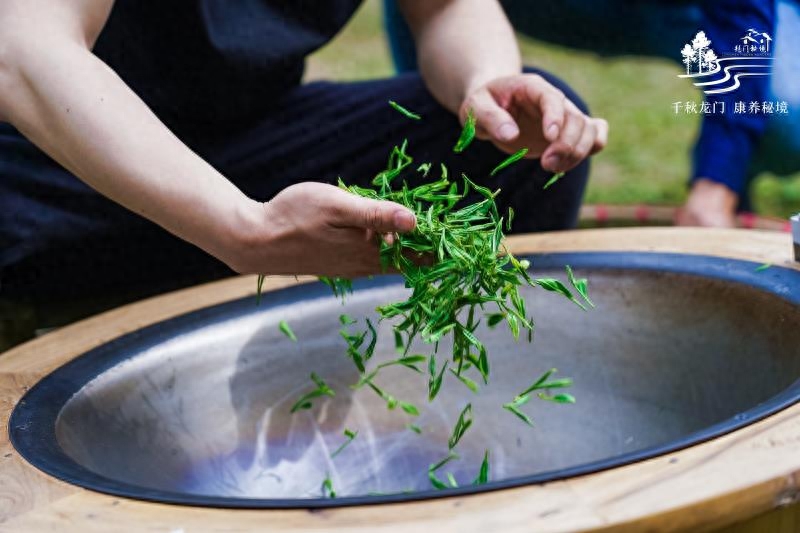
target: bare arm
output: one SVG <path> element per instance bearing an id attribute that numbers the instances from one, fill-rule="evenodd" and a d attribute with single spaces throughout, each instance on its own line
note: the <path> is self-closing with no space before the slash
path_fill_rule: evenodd
<path id="1" fill-rule="evenodd" d="M 519 49 L 512 29 L 499 3 L 494 0 L 400 0 L 400 6 L 412 30 L 419 53 L 418 57 L 420 71 L 429 88 L 440 103 L 456 114 L 468 95 L 492 80 L 521 73 L 522 67 Z"/>
<path id="2" fill-rule="evenodd" d="M 479 138 L 490 140 L 502 150 L 511 153 L 524 147 L 530 150 L 529 157 L 541 158 L 544 167 L 554 171 L 564 171 L 574 167 L 587 156 L 602 149 L 606 145 L 608 126 L 604 120 L 587 117 L 557 89 L 539 76 L 522 74 L 520 55 L 513 31 L 498 0 L 399 0 L 400 7 L 408 22 L 416 41 L 421 73 L 433 95 L 447 108 L 459 115 L 463 123 L 469 109 L 473 110 L 478 121 Z M 530 9 L 537 9 L 533 2 Z"/>
<path id="3" fill-rule="evenodd" d="M 344 265 L 331 261 L 309 264 L 301 245 L 286 247 L 311 232 L 318 239 L 337 240 L 341 235 L 320 234 L 320 229 L 341 227 L 390 231 L 409 229 L 409 224 L 395 224 L 397 208 L 394 204 L 358 201 L 330 186 L 305 183 L 297 195 L 282 195 L 282 201 L 312 205 L 319 214 L 316 221 L 306 218 L 291 220 L 292 206 L 282 206 L 281 202 L 263 204 L 253 201 L 176 138 L 110 68 L 90 52 L 108 16 L 114 0 L 6 0 L 0 4 L 0 118 L 13 124 L 22 134 L 74 174 L 102 194 L 228 263 L 233 268 L 242 272 L 344 274 L 377 268 L 377 252 L 372 263 L 372 243 L 365 239 L 342 238 L 338 248 L 356 257 Z M 337 248 L 321 243 L 322 256 L 337 253 Z M 306 246 L 316 244 L 306 238 Z"/>

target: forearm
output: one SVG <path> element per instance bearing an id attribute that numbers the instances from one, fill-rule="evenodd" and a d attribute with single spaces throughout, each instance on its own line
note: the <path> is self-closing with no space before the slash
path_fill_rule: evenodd
<path id="1" fill-rule="evenodd" d="M 66 41 L 46 48 L 36 45 L 17 48 L 12 69 L 6 64 L 0 107 L 6 119 L 46 153 L 98 192 L 214 255 L 221 258 L 250 213 L 255 211 L 254 205 L 233 185 L 174 136 L 116 74 L 78 42 Z"/>
<path id="2" fill-rule="evenodd" d="M 514 33 L 499 3 L 494 0 L 401 0 L 400 5 L 414 35 L 418 51 L 420 71 L 429 89 L 441 104 L 452 111 L 457 112 L 466 95 L 492 80 L 521 72 L 521 59 Z"/>

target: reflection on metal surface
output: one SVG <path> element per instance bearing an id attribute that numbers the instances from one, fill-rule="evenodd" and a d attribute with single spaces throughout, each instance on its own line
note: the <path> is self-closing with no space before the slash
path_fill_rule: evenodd
<path id="1" fill-rule="evenodd" d="M 800 324 L 799 273 L 777 268 L 754 275 L 752 263 L 654 254 L 578 254 L 534 259 L 538 274 L 563 276 L 554 266 L 570 262 L 580 276 L 587 277 L 597 309 L 586 313 L 555 295 L 530 288 L 523 293 L 538 325 L 534 343 L 514 342 L 506 328 L 478 330 L 490 350 L 491 380 L 477 397 L 450 375 L 433 405 L 427 402 L 426 377 L 402 368 L 389 368 L 377 380 L 390 394 L 419 406 L 424 413 L 416 420 L 399 410 L 390 411 L 370 390 L 351 391 L 357 375 L 338 335 L 340 313 L 373 318 L 376 305 L 401 299 L 406 293 L 397 277 L 366 282 L 343 305 L 317 284 L 268 293 L 259 308 L 252 300 L 240 301 L 180 317 L 110 343 L 56 371 L 31 391 L 12 418 L 12 438 L 27 458 L 54 475 L 107 491 L 153 499 L 217 505 L 265 505 L 320 497 L 320 483 L 328 473 L 339 496 L 430 490 L 426 467 L 447 455 L 447 438 L 458 413 L 468 401 L 473 403 L 476 422 L 457 448 L 461 458 L 447 467 L 465 485 L 476 476 L 485 448 L 491 451 L 491 480 L 496 482 L 555 477 L 632 460 L 631 452 L 683 445 L 713 426 L 718 433 L 766 412 L 763 408 L 783 392 L 782 403 L 793 401 L 799 392 L 790 388 L 800 375 L 800 328 L 786 326 Z M 525 408 L 537 425 L 532 429 L 499 407 L 551 366 L 575 380 L 576 406 L 533 401 Z M 294 400 L 313 386 L 308 376 L 314 370 L 336 390 L 336 397 L 315 401 L 313 410 L 290 414 Z M 390 323 L 380 324 L 376 364 L 395 355 Z M 344 427 L 360 431 L 356 440 L 333 460 L 330 455 L 344 440 Z M 278 322 L 288 320 L 300 342 L 291 342 L 279 331 Z M 412 421 L 424 429 L 420 436 L 405 428 Z M 421 344 L 413 352 L 430 353 Z"/>

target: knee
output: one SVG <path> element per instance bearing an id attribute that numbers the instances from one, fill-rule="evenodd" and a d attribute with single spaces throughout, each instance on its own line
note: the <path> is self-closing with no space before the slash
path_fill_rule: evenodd
<path id="1" fill-rule="evenodd" d="M 563 92 L 565 96 L 577 106 L 584 114 L 589 115 L 591 114 L 588 106 L 584 100 L 578 95 L 576 91 L 563 80 L 551 73 L 540 69 L 525 66 L 523 70 L 527 74 L 535 74 L 540 76 L 558 89 Z"/>

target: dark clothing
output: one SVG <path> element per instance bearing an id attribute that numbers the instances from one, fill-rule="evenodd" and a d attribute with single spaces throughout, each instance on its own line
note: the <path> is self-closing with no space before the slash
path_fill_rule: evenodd
<path id="1" fill-rule="evenodd" d="M 408 137 L 409 151 L 418 162 L 445 162 L 454 174 L 463 171 L 479 183 L 504 189 L 498 200 L 503 211 L 512 206 L 516 213 L 513 230 L 529 232 L 567 228 L 575 224 L 588 173 L 587 161 L 546 191 L 541 188 L 552 174 L 542 170 L 537 161 L 522 161 L 493 178 L 488 178 L 490 170 L 507 156 L 487 142 L 476 142 L 460 156 L 451 152 L 461 129 L 455 117 L 436 102 L 415 73 L 391 79 L 356 83 L 314 83 L 289 89 L 273 103 L 269 111 L 253 117 L 252 125 L 226 135 L 193 136 L 189 145 L 252 198 L 265 201 L 290 184 L 310 179 L 332 183 L 340 176 L 347 182 L 365 185 L 385 166 L 390 148 Z M 103 197 L 61 168 L 9 127 L 0 126 L 0 297 L 53 301 L 124 292 L 134 298 L 230 275 L 230 270 L 219 261 Z M 386 105 L 391 98 L 422 115 L 423 121 L 411 121 Z M 540 72 L 584 110 L 582 102 L 561 80 Z M 231 90 L 225 102 L 247 97 Z"/>
<path id="2" fill-rule="evenodd" d="M 300 83 L 306 57 L 331 39 L 346 24 L 362 0 L 181 0 L 165 2 L 134 0 L 116 0 L 110 16 L 94 48 L 95 54 L 109 65 L 154 111 L 179 137 L 198 128 L 217 131 L 241 129 L 267 114 L 275 105 L 274 100 Z"/>

